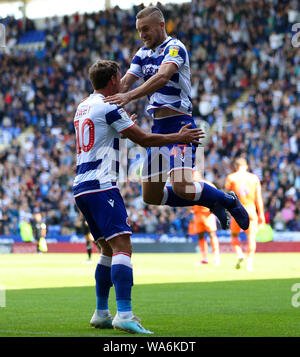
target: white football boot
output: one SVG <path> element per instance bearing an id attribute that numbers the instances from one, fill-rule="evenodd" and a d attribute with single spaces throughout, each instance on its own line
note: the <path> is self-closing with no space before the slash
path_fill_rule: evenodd
<path id="1" fill-rule="evenodd" d="M 106 316 L 105 317 L 101 316 L 97 309 L 95 311 L 90 321 L 90 325 L 93 327 L 101 329 L 112 329 L 113 327 L 112 325 L 113 317 L 110 313 Z"/>
<path id="2" fill-rule="evenodd" d="M 130 317 L 132 318 L 125 319 L 121 319 L 117 313 L 112 322 L 113 329 L 117 329 L 122 330 L 127 332 L 135 334 L 135 333 L 142 334 L 153 334 L 153 332 L 147 330 L 143 328 L 143 327 L 140 323 L 141 321 L 138 317 L 134 316 Z"/>

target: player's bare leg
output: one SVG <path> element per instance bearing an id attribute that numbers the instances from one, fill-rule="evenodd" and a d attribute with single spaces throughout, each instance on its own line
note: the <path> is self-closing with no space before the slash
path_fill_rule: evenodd
<path id="1" fill-rule="evenodd" d="M 250 220 L 250 225 L 249 229 L 247 233 L 247 243 L 246 268 L 249 271 L 253 271 L 253 260 L 256 249 L 256 242 L 257 226 L 256 222 L 253 222 L 253 224 Z"/>
<path id="2" fill-rule="evenodd" d="M 99 240 L 98 239 L 97 244 L 98 248 L 101 254 L 108 257 L 112 257 L 113 251 L 109 243 L 107 242 L 103 239 Z"/>
<path id="3" fill-rule="evenodd" d="M 191 169 L 181 169 L 177 170 L 173 170 L 170 174 L 170 180 L 175 194 L 184 199 L 189 200 L 193 200 L 195 196 L 195 191 L 193 178 Z M 166 176 L 161 174 L 147 179 L 144 179 L 142 183 L 143 197 L 144 201 L 149 204 L 160 205 L 162 200 L 163 195 L 163 191 L 166 184 Z"/>
<path id="4" fill-rule="evenodd" d="M 220 264 L 220 259 L 219 246 L 219 242 L 217 237 L 216 232 L 211 232 L 209 233 L 210 237 L 210 239 L 213 255 L 214 253 L 214 262 L 216 266 L 219 266 Z"/>
<path id="5" fill-rule="evenodd" d="M 198 233 L 198 242 L 200 250 L 202 257 L 201 264 L 207 264 L 208 262 L 208 244 L 204 236 L 204 232 L 200 232 L 202 233 Z"/>
<path id="6" fill-rule="evenodd" d="M 235 267 L 236 269 L 240 269 L 242 263 L 244 259 L 244 256 L 241 245 L 238 235 L 238 233 L 232 233 L 232 237 L 231 242 L 234 252 L 236 253 L 238 257 L 238 261 Z"/>
<path id="7" fill-rule="evenodd" d="M 92 252 L 92 245 L 94 241 L 94 240 L 91 233 L 89 233 L 85 235 L 86 243 L 86 248 L 88 256 L 88 262 L 91 262 Z"/>
<path id="8" fill-rule="evenodd" d="M 142 185 L 143 199 L 145 203 L 150 204 L 156 205 L 160 205 L 162 200 L 163 195 L 163 191 L 166 183 L 166 179 L 161 175 L 158 175 L 151 178 L 145 179 L 142 181 Z"/>
<path id="9" fill-rule="evenodd" d="M 251 235 L 249 234 L 247 238 L 247 252 L 246 261 L 247 261 L 246 265 L 246 269 L 249 271 L 253 271 L 253 260 L 256 248 L 256 246 L 255 235 L 251 234 Z"/>
<path id="10" fill-rule="evenodd" d="M 180 169 L 176 170 L 173 170 L 170 175 L 170 180 L 175 194 L 184 199 L 192 201 L 194 200 L 196 192 L 196 189 L 194 183 L 193 174 L 193 170 L 189 169 Z"/>
<path id="11" fill-rule="evenodd" d="M 188 168 L 179 168 L 172 171 L 170 175 L 170 178 L 172 186 L 165 186 L 166 179 L 158 180 L 153 182 L 153 178 L 143 181 L 143 197 L 145 202 L 149 204 L 164 205 L 168 205 L 172 207 L 184 207 L 198 205 L 210 208 L 210 210 L 219 220 L 223 229 L 228 229 L 230 220 L 229 212 L 236 220 L 241 228 L 248 229 L 249 222 L 249 218 L 248 214 L 234 193 L 229 193 L 227 194 L 203 182 L 199 182 L 193 181 L 192 174 L 192 170 Z"/>
<path id="12" fill-rule="evenodd" d="M 193 174 L 193 170 L 188 168 L 183 169 L 173 170 L 170 175 L 170 180 L 175 194 L 184 199 L 188 201 L 196 202 L 202 196 L 203 186 L 204 183 L 201 183 L 197 181 L 194 181 Z M 216 201 L 215 204 L 209 209 L 218 218 L 222 225 L 223 229 L 227 229 L 229 225 L 229 214 L 227 210 Z"/>
<path id="13" fill-rule="evenodd" d="M 112 250 L 112 254 L 115 255 L 119 253 L 123 253 L 129 255 L 127 256 L 131 256 L 132 252 L 132 246 L 131 242 L 130 237 L 127 233 L 126 235 L 121 235 L 109 240 L 109 245 L 110 245 Z"/>

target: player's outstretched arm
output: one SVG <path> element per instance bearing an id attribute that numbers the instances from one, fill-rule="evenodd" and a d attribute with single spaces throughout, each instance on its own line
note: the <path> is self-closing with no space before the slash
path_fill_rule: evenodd
<path id="1" fill-rule="evenodd" d="M 138 77 L 136 77 L 128 73 L 126 73 L 122 78 L 120 84 L 120 91 L 121 93 L 125 93 L 129 91 L 137 80 L 138 80 Z"/>
<path id="2" fill-rule="evenodd" d="M 178 133 L 170 134 L 154 134 L 146 132 L 137 125 L 134 125 L 127 129 L 122 132 L 122 136 L 123 135 L 139 145 L 143 147 L 157 147 L 177 143 L 188 143 L 199 144 L 199 139 L 206 137 L 204 133 L 200 128 L 189 129 L 190 123 L 181 128 L 181 129 Z"/>
<path id="3" fill-rule="evenodd" d="M 151 94 L 166 85 L 174 73 L 177 71 L 178 67 L 173 63 L 166 63 L 161 65 L 158 72 L 141 85 L 134 89 L 128 92 L 124 93 L 118 93 L 111 96 L 107 96 L 104 100 L 104 102 L 108 102 L 111 104 L 116 104 L 120 106 L 123 106 L 127 104 L 131 101 Z"/>

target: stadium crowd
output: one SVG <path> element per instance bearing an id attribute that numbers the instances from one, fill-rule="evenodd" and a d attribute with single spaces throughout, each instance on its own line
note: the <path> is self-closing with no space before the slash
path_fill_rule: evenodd
<path id="1" fill-rule="evenodd" d="M 207 179 L 215 183 L 218 188 L 224 189 L 225 178 L 233 169 L 233 160 L 238 156 L 246 157 L 251 171 L 261 178 L 266 220 L 276 230 L 300 231 L 300 158 L 298 153 L 300 148 L 300 47 L 293 47 L 291 41 L 291 26 L 299 20 L 299 5 L 297 1 L 279 1 L 273 0 L 241 1 L 194 0 L 186 4 L 160 6 L 165 14 L 167 33 L 178 38 L 187 46 L 191 61 L 193 114 L 196 119 L 206 120 L 211 126 L 210 140 L 205 149 L 205 174 Z M 91 93 L 87 72 L 89 65 L 99 58 L 117 60 L 125 73 L 133 56 L 141 44 L 135 26 L 135 14 L 141 9 L 141 5 L 128 10 L 122 10 L 118 7 L 92 14 L 66 16 L 61 19 L 55 17 L 44 19 L 45 48 L 35 52 L 18 49 L 17 44 L 27 30 L 35 30 L 35 24 L 32 20 L 23 21 L 8 17 L 0 20 L 6 27 L 6 49 L 0 53 L 0 235 L 17 234 L 20 220 L 30 221 L 33 212 L 41 211 L 50 231 L 65 235 L 74 232 L 74 221 L 77 215 L 72 194 L 72 184 L 74 173 L 75 145 L 73 123 L 74 112 L 79 101 Z M 189 209 L 148 206 L 142 202 L 140 183 L 136 180 L 123 181 L 120 185 L 134 232 L 187 234 L 191 215 Z M 146 131 L 151 129 L 151 119 L 145 111 L 146 100 L 142 99 L 129 104 L 126 109 L 139 115 L 138 122 Z"/>

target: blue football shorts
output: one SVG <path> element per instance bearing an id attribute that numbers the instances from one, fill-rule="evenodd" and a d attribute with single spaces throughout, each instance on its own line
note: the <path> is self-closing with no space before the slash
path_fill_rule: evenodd
<path id="1" fill-rule="evenodd" d="M 84 216 L 87 222 L 95 241 L 102 239 L 109 240 L 117 236 L 127 234 L 131 235 L 132 231 L 130 227 L 127 213 L 122 196 L 121 195 L 118 188 L 114 188 L 103 191 L 78 195 L 75 199 L 76 204 Z"/>
<path id="2" fill-rule="evenodd" d="M 158 175 L 159 174 L 166 174 L 166 176 L 174 170 L 183 169 L 193 169 L 195 165 L 195 160 L 197 145 L 191 144 L 177 143 L 166 146 L 147 148 L 147 155 L 143 164 L 142 179 L 150 178 Z M 154 119 L 154 124 L 151 129 L 152 133 L 165 134 L 175 133 L 179 132 L 181 128 L 189 123 L 191 123 L 190 129 L 197 128 L 197 127 L 192 117 L 187 115 L 179 115 L 160 119 Z"/>

